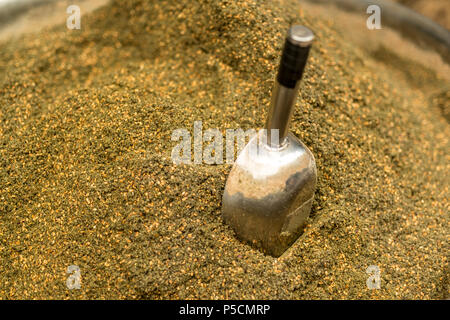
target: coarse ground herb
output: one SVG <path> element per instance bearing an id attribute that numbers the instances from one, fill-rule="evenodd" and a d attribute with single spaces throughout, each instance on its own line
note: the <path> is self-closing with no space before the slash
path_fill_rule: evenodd
<path id="1" fill-rule="evenodd" d="M 140 1 L 118 0 L 82 18 L 82 30 L 67 30 L 64 25 L 0 44 L 0 298 L 100 299 L 105 298 L 250 298 L 269 299 L 338 298 L 444 298 L 448 293 L 449 216 L 448 211 L 449 125 L 441 110 L 448 110 L 448 83 L 426 68 L 411 68 L 404 58 L 394 68 L 382 58 L 395 59 L 387 47 L 370 56 L 342 37 L 328 20 L 307 15 L 297 1 Z M 312 150 L 317 160 L 318 186 L 310 219 L 303 236 L 278 260 L 237 241 L 231 229 L 222 222 L 220 214 L 222 192 L 230 165 L 173 165 L 169 154 L 177 142 L 171 141 L 171 134 L 177 127 L 192 130 L 194 121 L 203 121 L 203 128 L 258 128 L 263 127 L 285 31 L 292 22 L 307 25 L 317 34 L 292 123 L 292 131 Z M 81 267 L 81 290 L 68 290 L 66 285 L 68 265 Z M 381 269 L 381 290 L 368 290 L 366 268 L 373 264 Z M 421 82 L 410 83 L 416 72 L 430 81 L 433 90 L 420 90 Z"/>

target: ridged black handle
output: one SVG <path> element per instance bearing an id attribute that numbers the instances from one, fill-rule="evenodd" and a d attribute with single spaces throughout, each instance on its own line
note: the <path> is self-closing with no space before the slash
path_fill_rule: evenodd
<path id="1" fill-rule="evenodd" d="M 288 32 L 285 42 L 278 72 L 277 79 L 280 84 L 288 88 L 294 88 L 299 80 L 301 80 L 307 61 L 309 53 L 314 36 L 311 30 L 303 26 L 296 25 L 291 27 Z"/>

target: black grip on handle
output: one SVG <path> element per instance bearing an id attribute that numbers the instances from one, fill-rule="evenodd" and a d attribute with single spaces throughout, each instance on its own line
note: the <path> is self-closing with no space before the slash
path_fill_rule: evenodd
<path id="1" fill-rule="evenodd" d="M 278 82 L 282 85 L 288 88 L 295 88 L 297 81 L 301 80 L 308 57 L 313 37 L 313 35 L 311 31 L 305 27 L 301 26 L 295 26 L 290 29 L 287 37 L 285 41 L 277 77 Z M 295 32 L 300 33 L 302 37 L 296 37 Z M 305 33 L 307 33 L 307 37 L 303 37 Z"/>

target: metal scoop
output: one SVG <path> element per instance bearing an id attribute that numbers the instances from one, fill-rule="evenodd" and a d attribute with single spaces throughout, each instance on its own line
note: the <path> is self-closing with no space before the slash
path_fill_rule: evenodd
<path id="1" fill-rule="evenodd" d="M 293 244 L 303 231 L 305 221 L 309 215 L 315 191 L 317 176 L 314 156 L 304 144 L 288 131 L 290 120 L 296 100 L 300 83 L 314 36 L 311 30 L 303 26 L 296 25 L 289 29 L 285 42 L 277 77 L 272 96 L 271 106 L 265 129 L 253 136 L 239 155 L 227 179 L 222 202 L 222 214 L 224 221 L 234 229 L 238 237 L 272 256 L 278 257 Z"/>

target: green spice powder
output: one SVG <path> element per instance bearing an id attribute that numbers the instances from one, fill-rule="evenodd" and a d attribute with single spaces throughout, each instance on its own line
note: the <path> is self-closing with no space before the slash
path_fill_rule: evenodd
<path id="1" fill-rule="evenodd" d="M 69 30 L 62 25 L 0 45 L 0 299 L 93 299 L 116 298 L 172 299 L 184 298 L 277 299 L 443 298 L 448 294 L 449 216 L 448 212 L 449 124 L 441 110 L 448 110 L 448 84 L 424 68 L 410 68 L 408 73 L 421 72 L 440 93 L 433 99 L 376 57 L 343 40 L 340 34 L 328 20 L 311 16 L 295 1 L 181 1 L 139 1 L 117 0 L 82 18 L 82 30 Z M 192 131 L 194 121 L 203 121 L 203 128 L 236 129 L 261 128 L 264 124 L 285 32 L 291 23 L 300 23 L 314 30 L 316 38 L 301 88 L 290 130 L 314 152 L 318 170 L 318 185 L 311 215 L 303 235 L 280 260 L 267 256 L 236 239 L 232 230 L 223 223 L 220 215 L 222 191 L 231 165 L 173 165 L 171 133 L 180 127 Z M 81 289 L 69 290 L 66 285 L 69 265 L 78 265 L 81 273 Z M 369 290 L 366 283 L 370 264 L 380 267 L 381 290 Z M 384 47 L 377 54 L 392 58 L 393 53 Z M 409 69 L 409 62 L 395 56 Z"/>

